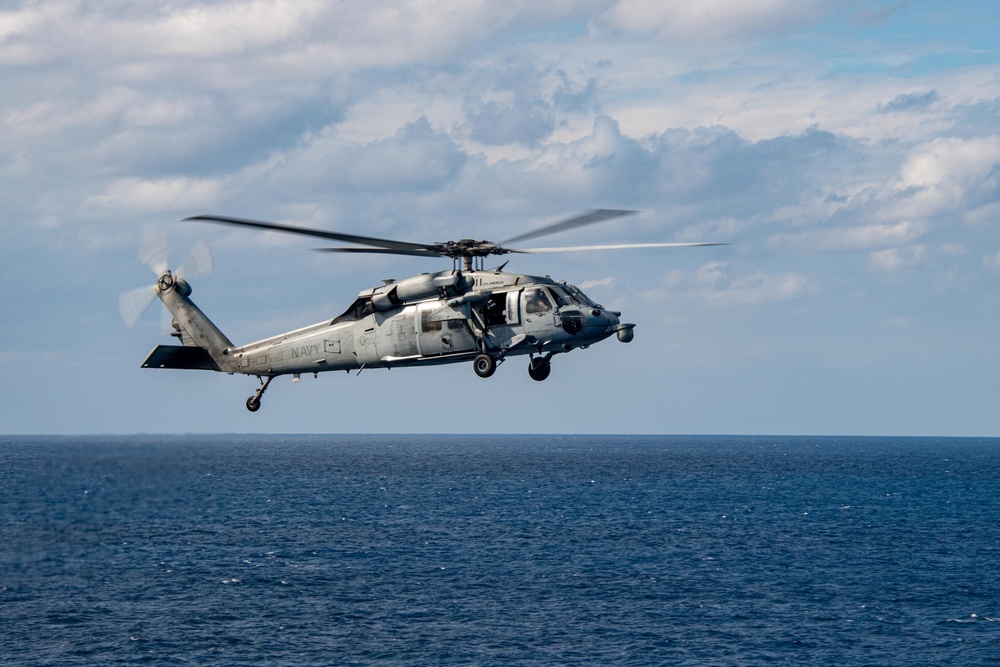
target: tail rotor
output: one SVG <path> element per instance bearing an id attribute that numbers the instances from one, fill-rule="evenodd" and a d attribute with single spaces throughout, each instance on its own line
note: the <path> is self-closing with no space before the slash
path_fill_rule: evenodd
<path id="1" fill-rule="evenodd" d="M 169 244 L 165 235 L 159 235 L 144 243 L 137 252 L 137 258 L 152 271 L 158 282 L 169 276 L 175 279 L 185 279 L 211 272 L 213 268 L 213 261 L 211 251 L 207 243 L 202 240 L 197 241 L 186 259 L 172 273 L 169 267 Z M 157 289 L 155 284 L 124 291 L 119 296 L 119 308 L 122 319 L 126 326 L 130 328 L 135 325 L 157 296 Z"/>

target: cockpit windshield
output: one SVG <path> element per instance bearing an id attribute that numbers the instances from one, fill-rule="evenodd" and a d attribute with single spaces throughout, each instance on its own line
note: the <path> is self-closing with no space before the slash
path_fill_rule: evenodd
<path id="1" fill-rule="evenodd" d="M 573 285 L 566 283 L 562 285 L 572 296 L 573 300 L 577 303 L 583 306 L 598 308 L 604 308 L 599 304 L 598 304 L 585 295 L 580 289 Z"/>
<path id="2" fill-rule="evenodd" d="M 576 301 L 568 293 L 559 287 L 551 286 L 549 288 L 556 302 L 556 306 L 562 308 L 560 307 L 568 306 L 574 303 Z"/>

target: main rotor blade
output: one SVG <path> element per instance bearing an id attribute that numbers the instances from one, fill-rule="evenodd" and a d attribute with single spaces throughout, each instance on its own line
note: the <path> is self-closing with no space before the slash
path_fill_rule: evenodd
<path id="1" fill-rule="evenodd" d="M 678 243 L 653 243 L 598 245 L 567 247 L 533 248 L 523 249 L 506 249 L 512 253 L 536 254 L 545 253 L 572 252 L 584 251 L 605 250 L 633 249 L 640 248 L 666 248 L 689 247 L 712 246 L 728 245 L 728 243 L 716 242 L 680 242 Z"/>
<path id="2" fill-rule="evenodd" d="M 414 250 L 429 250 L 433 252 L 433 246 L 399 241 L 368 237 L 308 228 L 224 216 L 202 215 L 187 217 L 183 220 L 197 220 L 283 232 L 372 246 L 393 250 L 405 251 Z"/>
<path id="3" fill-rule="evenodd" d="M 501 242 L 501 245 L 527 240 L 606 220 L 638 213 L 633 210 L 594 209 L 585 213 L 550 224 L 537 229 L 514 237 Z"/>
<path id="4" fill-rule="evenodd" d="M 315 248 L 314 250 L 321 252 L 361 253 L 374 254 L 382 254 L 405 255 L 435 258 L 444 257 L 446 256 L 430 250 L 400 250 L 385 248 L 361 248 L 339 247 L 329 247 L 327 248 Z"/>

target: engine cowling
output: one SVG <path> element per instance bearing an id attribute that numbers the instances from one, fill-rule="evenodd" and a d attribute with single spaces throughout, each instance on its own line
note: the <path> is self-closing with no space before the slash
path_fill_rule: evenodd
<path id="1" fill-rule="evenodd" d="M 359 296 L 370 296 L 375 309 L 381 311 L 388 310 L 406 303 L 437 297 L 453 297 L 463 295 L 473 287 L 475 281 L 460 271 L 453 270 L 423 274 L 381 286 Z"/>

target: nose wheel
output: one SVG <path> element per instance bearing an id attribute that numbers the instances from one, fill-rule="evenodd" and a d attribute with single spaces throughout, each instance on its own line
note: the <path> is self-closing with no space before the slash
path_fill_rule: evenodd
<path id="1" fill-rule="evenodd" d="M 261 383 L 260 387 L 253 396 L 246 399 L 246 408 L 251 412 L 257 412 L 261 406 L 261 399 L 269 384 L 273 377 L 274 376 L 268 376 L 265 380 L 258 375 L 258 379 Z"/>
<path id="2" fill-rule="evenodd" d="M 528 371 L 529 375 L 533 380 L 541 382 L 545 380 L 549 375 L 551 371 L 551 366 L 550 362 L 551 354 L 537 357 L 532 356 L 529 363 Z"/>

